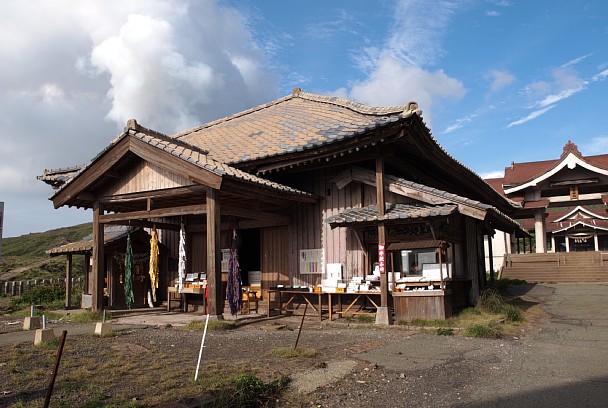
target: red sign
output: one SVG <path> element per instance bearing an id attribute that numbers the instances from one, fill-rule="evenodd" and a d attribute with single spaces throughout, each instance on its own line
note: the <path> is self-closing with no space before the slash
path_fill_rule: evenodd
<path id="1" fill-rule="evenodd" d="M 385 245 L 383 244 L 379 244 L 378 247 L 378 261 L 380 275 L 385 273 Z"/>

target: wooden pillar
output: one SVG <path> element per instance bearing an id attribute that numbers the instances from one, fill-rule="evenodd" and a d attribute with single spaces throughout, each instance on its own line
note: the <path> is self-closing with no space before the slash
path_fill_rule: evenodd
<path id="1" fill-rule="evenodd" d="M 66 257 L 66 278 L 65 287 L 66 291 L 65 300 L 65 308 L 68 309 L 71 307 L 72 283 L 71 285 L 72 277 L 72 269 L 73 265 L 72 258 L 72 254 L 68 253 Z"/>
<path id="2" fill-rule="evenodd" d="M 488 251 L 489 261 L 490 279 L 490 283 L 494 285 L 494 271 L 493 256 L 492 239 L 492 235 L 488 233 Z"/>
<path id="3" fill-rule="evenodd" d="M 85 294 L 90 294 L 90 262 L 91 257 L 89 254 L 85 254 L 84 257 L 84 272 L 83 293 Z"/>
<path id="4" fill-rule="evenodd" d="M 92 255 L 93 259 L 92 272 L 93 276 L 91 292 L 92 296 L 92 311 L 99 311 L 103 310 L 103 295 L 105 271 L 104 238 L 104 226 L 99 222 L 99 218 L 103 213 L 103 209 L 101 203 L 95 201 L 93 208 L 93 242 Z"/>
<path id="5" fill-rule="evenodd" d="M 376 160 L 376 180 L 377 202 L 378 214 L 380 219 L 378 223 L 378 246 L 383 248 L 382 252 L 386 257 L 386 235 L 385 224 L 383 220 L 385 213 L 384 179 L 384 159 L 379 151 Z M 380 274 L 381 294 L 381 303 L 376 315 L 376 324 L 391 324 L 392 318 L 389 308 L 388 274 L 386 272 L 386 264 L 385 264 L 383 273 Z"/>
<path id="6" fill-rule="evenodd" d="M 224 300 L 222 294 L 221 263 L 220 228 L 220 214 L 219 191 L 214 189 L 209 188 L 206 195 L 207 213 L 206 217 L 207 229 L 207 271 L 208 293 L 208 313 L 218 319 L 223 319 Z"/>

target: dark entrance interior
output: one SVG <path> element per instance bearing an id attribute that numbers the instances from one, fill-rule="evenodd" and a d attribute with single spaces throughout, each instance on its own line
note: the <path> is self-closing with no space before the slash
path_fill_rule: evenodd
<path id="1" fill-rule="evenodd" d="M 241 270 L 241 276 L 243 285 L 250 285 L 248 274 L 249 271 L 260 271 L 261 267 L 260 256 L 261 249 L 260 244 L 260 229 L 246 229 L 238 231 L 241 236 L 241 244 L 239 250 L 239 262 Z"/>

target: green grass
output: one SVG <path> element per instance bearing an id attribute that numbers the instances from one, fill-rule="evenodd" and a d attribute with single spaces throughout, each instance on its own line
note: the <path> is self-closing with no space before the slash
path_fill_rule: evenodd
<path id="1" fill-rule="evenodd" d="M 67 243 L 78 241 L 92 233 L 92 223 L 87 223 L 74 226 L 61 228 L 39 233 L 32 233 L 18 237 L 2 238 L 2 256 L 0 260 L 0 274 L 11 270 L 38 262 L 43 262 L 43 264 L 32 268 L 15 277 L 14 280 L 23 280 L 59 278 L 65 276 L 65 257 L 48 258 L 50 257 L 44 252 Z M 83 257 L 74 257 L 74 272 L 84 270 L 84 264 Z"/>
<path id="2" fill-rule="evenodd" d="M 269 353 L 273 356 L 286 359 L 303 357 L 308 358 L 313 357 L 317 355 L 317 351 L 315 349 L 303 348 L 297 348 L 295 349 L 291 347 L 283 347 L 279 348 L 271 349 Z"/>
<path id="3" fill-rule="evenodd" d="M 468 337 L 489 338 L 500 338 L 503 336 L 504 332 L 503 328 L 496 323 L 490 322 L 486 324 L 473 324 L 467 327 L 464 332 L 464 335 Z"/>
<path id="4" fill-rule="evenodd" d="M 236 328 L 236 324 L 232 321 L 220 320 L 210 320 L 207 327 L 207 331 L 215 331 L 230 330 Z M 205 320 L 194 320 L 189 322 L 185 327 L 192 330 L 204 330 L 205 326 Z"/>

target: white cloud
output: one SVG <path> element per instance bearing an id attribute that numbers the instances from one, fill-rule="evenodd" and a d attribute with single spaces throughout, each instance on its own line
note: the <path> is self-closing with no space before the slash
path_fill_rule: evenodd
<path id="1" fill-rule="evenodd" d="M 409 64 L 417 66 L 424 66 L 434 64 L 445 52 L 442 46 L 446 28 L 452 17 L 457 11 L 459 3 L 448 0 L 439 0 L 431 2 L 420 0 L 401 0 L 396 5 L 394 18 L 390 27 L 390 35 L 386 45 L 390 54 Z"/>
<path id="2" fill-rule="evenodd" d="M 490 17 L 497 17 L 503 14 L 496 10 L 487 10 L 485 14 Z"/>
<path id="3" fill-rule="evenodd" d="M 608 69 L 606 69 L 597 74 L 593 76 L 591 80 L 594 82 L 598 81 L 602 81 L 606 79 L 608 76 Z"/>
<path id="4" fill-rule="evenodd" d="M 552 74 L 553 80 L 549 84 L 545 83 L 545 89 L 552 93 L 550 93 L 531 105 L 536 108 L 542 108 L 554 104 L 571 96 L 585 89 L 588 81 L 582 80 L 571 64 L 553 70 Z"/>
<path id="5" fill-rule="evenodd" d="M 575 65 L 593 55 L 594 54 L 590 53 L 579 57 L 575 58 L 563 64 L 561 67 L 566 67 L 570 66 Z"/>
<path id="6" fill-rule="evenodd" d="M 47 208 L 49 212 L 43 216 L 37 230 L 71 223 L 64 213 L 53 210 L 47 198 L 53 191 L 35 178 L 45 169 L 86 163 L 106 146 L 120 132 L 128 118 L 134 117 L 144 125 L 168 133 L 206 122 L 273 99 L 277 96 L 278 79 L 267 71 L 265 55 L 255 44 L 241 14 L 215 1 L 163 0 L 140 0 L 100 2 L 93 0 L 48 0 L 41 2 L 30 0 L 4 0 L 0 17 L 0 107 L 0 182 L 1 198 L 13 212 L 18 208 Z M 32 226 L 12 218 L 5 221 L 6 233 L 10 235 Z"/>
<path id="7" fill-rule="evenodd" d="M 552 106 L 545 107 L 542 109 L 537 110 L 531 113 L 525 117 L 516 121 L 512 122 L 508 124 L 507 128 L 520 125 L 530 121 L 539 117 L 542 115 L 555 107 L 555 105 L 550 105 Z"/>
<path id="8" fill-rule="evenodd" d="M 400 105 L 412 101 L 417 101 L 428 124 L 432 121 L 432 105 L 442 99 L 461 99 L 467 91 L 461 81 L 448 75 L 442 69 L 432 70 L 427 67 L 436 63 L 444 54 L 442 43 L 446 28 L 452 17 L 457 11 L 458 3 L 445 0 L 433 2 L 427 2 L 420 0 L 401 0 L 396 5 L 388 36 L 382 48 L 369 46 L 362 47 L 355 58 L 358 66 L 368 74 L 365 79 L 351 83 L 348 90 L 340 89 L 332 94 L 348 97 L 370 105 Z"/>
<path id="9" fill-rule="evenodd" d="M 483 179 L 503 178 L 504 176 L 504 171 L 496 170 L 497 171 L 492 171 L 481 173 L 479 173 L 479 176 Z"/>
<path id="10" fill-rule="evenodd" d="M 506 87 L 510 85 L 516 80 L 515 76 L 511 73 L 507 71 L 503 70 L 492 70 L 484 74 L 484 79 L 490 83 L 490 91 L 494 93 L 501 90 Z"/>
<path id="11" fill-rule="evenodd" d="M 591 141 L 584 146 L 582 150 L 585 155 L 589 155 L 608 154 L 608 136 L 599 136 L 591 139 Z"/>
<path id="12" fill-rule="evenodd" d="M 467 124 L 471 123 L 472 121 L 478 117 L 478 114 L 472 114 L 458 119 L 448 126 L 442 133 L 443 134 L 448 134 L 453 132 L 463 127 Z"/>
<path id="13" fill-rule="evenodd" d="M 431 110 L 435 98 L 461 98 L 465 93 L 465 88 L 459 80 L 450 77 L 440 70 L 434 72 L 430 72 L 416 66 L 407 65 L 403 62 L 391 57 L 383 57 L 377 64 L 376 70 L 365 80 L 354 84 L 349 91 L 348 96 L 361 102 L 373 105 L 383 105 L 387 106 L 404 104 L 410 101 L 416 101 L 422 110 L 426 120 L 431 121 Z"/>

